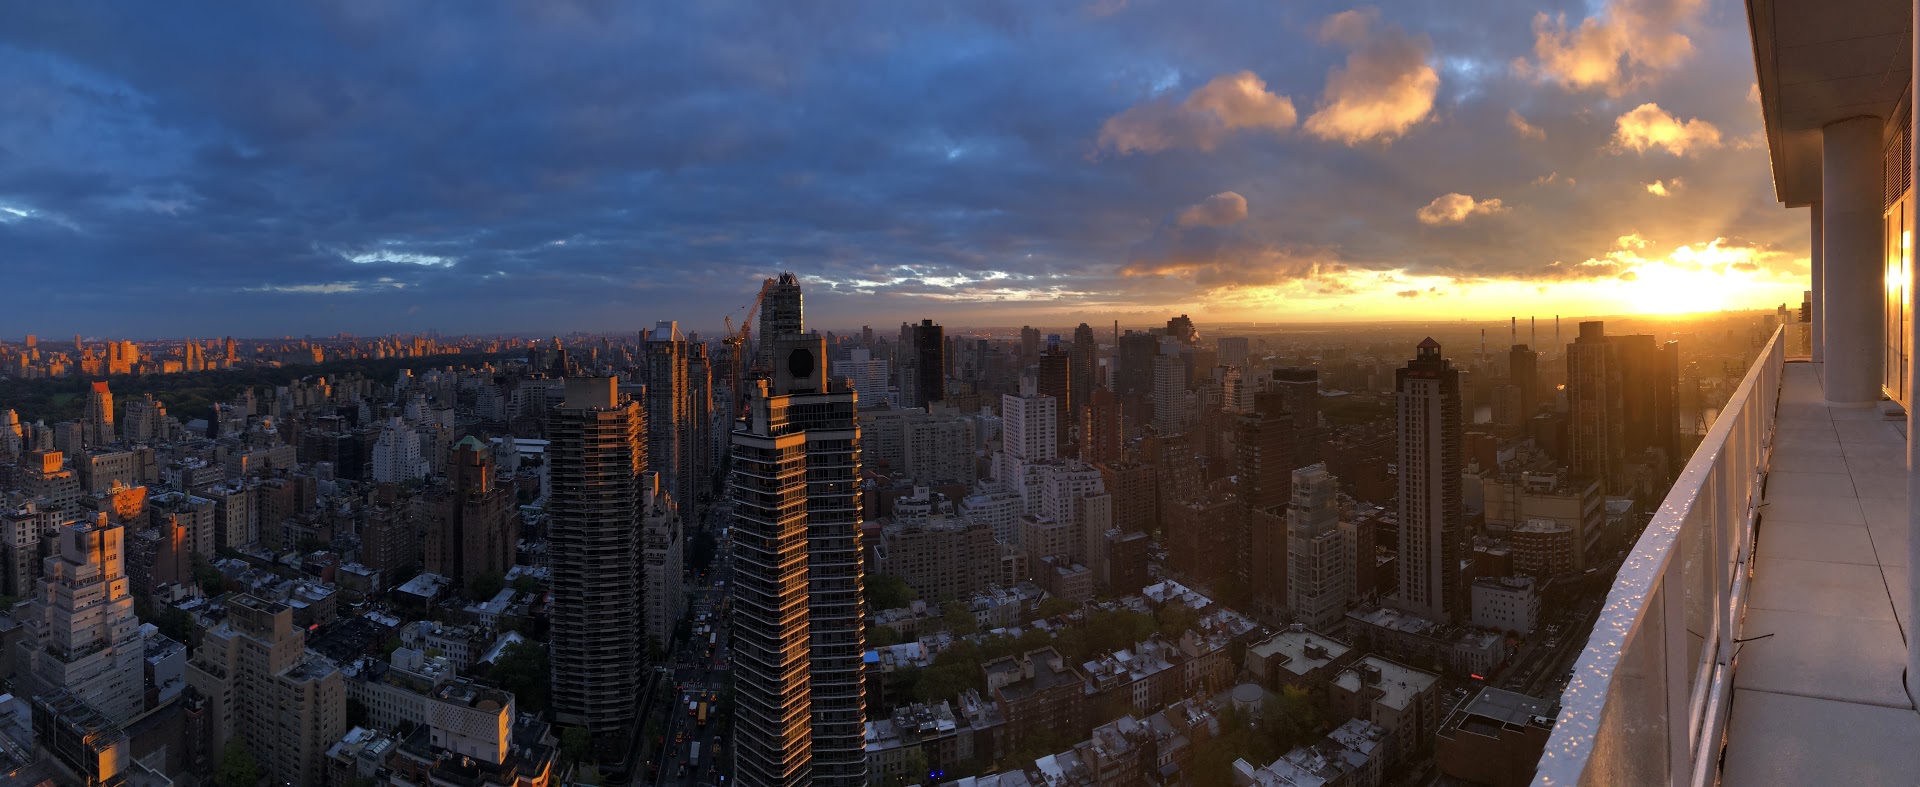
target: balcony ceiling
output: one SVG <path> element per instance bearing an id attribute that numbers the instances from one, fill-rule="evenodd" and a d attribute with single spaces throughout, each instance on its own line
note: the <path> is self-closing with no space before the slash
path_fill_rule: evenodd
<path id="1" fill-rule="evenodd" d="M 1907 90 L 1911 76 L 1910 27 L 1913 0 L 1747 0 L 1761 100 L 1778 199 L 1790 207 L 1804 206 L 1820 199 L 1820 129 L 1826 124 L 1856 116 L 1892 117 Z"/>

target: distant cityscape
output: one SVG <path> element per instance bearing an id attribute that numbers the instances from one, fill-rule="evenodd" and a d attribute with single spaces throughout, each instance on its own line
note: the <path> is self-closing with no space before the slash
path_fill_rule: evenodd
<path id="1" fill-rule="evenodd" d="M 544 339 L 411 337 L 0 342 L 0 422 L 0 673 L 9 683 L 0 746 L 9 780 L 89 783 L 462 784 L 1028 785 L 1525 783 L 1532 774 L 1575 660 L 1623 557 L 1784 310 L 1637 323 L 1540 322 L 1212 332 L 1203 320 L 1177 314 L 1158 326 L 950 330 L 930 320 L 844 334 L 808 330 L 799 278 L 769 277 L 738 330 L 705 339 L 667 321 L 636 333 Z"/>

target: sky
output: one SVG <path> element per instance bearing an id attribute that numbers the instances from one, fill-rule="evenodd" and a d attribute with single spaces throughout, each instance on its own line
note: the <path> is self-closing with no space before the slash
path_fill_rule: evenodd
<path id="1" fill-rule="evenodd" d="M 8 294 L 0 335 L 153 336 L 628 330 L 669 318 L 710 331 L 749 303 L 763 278 L 788 269 L 803 277 L 810 326 L 834 328 L 932 318 L 953 326 L 1155 322 L 1184 311 L 1204 320 L 1295 322 L 1661 313 L 1797 304 L 1807 273 L 1808 216 L 1774 201 L 1743 8 L 1733 0 L 1286 2 L 1163 0 L 623 3 L 549 1 L 522 3 L 7 4 L 0 17 L 0 278 Z"/>

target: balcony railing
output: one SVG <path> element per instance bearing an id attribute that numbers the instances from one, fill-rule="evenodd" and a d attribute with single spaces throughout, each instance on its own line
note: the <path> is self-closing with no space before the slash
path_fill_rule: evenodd
<path id="1" fill-rule="evenodd" d="M 1732 687 L 1732 655 L 1746 604 L 1761 481 L 1769 463 L 1787 342 L 1784 326 L 1768 341 L 1623 564 L 1561 699 L 1561 711 L 1536 771 L 1535 786 L 1636 784 L 1713 785 Z"/>

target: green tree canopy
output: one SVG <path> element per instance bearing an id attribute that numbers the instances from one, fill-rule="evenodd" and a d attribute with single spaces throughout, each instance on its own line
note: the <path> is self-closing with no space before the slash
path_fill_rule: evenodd
<path id="1" fill-rule="evenodd" d="M 868 574 L 865 579 L 864 591 L 870 609 L 875 610 L 893 609 L 907 606 L 917 595 L 911 587 L 902 579 L 896 576 L 885 574 Z"/>
<path id="2" fill-rule="evenodd" d="M 547 708 L 551 679 L 550 664 L 546 647 L 540 643 L 525 641 L 510 645 L 496 661 L 490 674 L 493 680 L 502 688 L 513 693 L 518 707 L 527 712 L 541 712 Z"/>
<path id="3" fill-rule="evenodd" d="M 942 606 L 942 622 L 946 629 L 956 636 L 964 636 L 978 633 L 980 629 L 978 622 L 966 604 L 958 601 L 951 601 Z"/>
<path id="4" fill-rule="evenodd" d="M 469 583 L 469 597 L 481 601 L 492 599 L 504 586 L 504 579 L 499 573 L 491 572 L 485 572 L 474 576 Z"/>
<path id="5" fill-rule="evenodd" d="M 250 751 L 236 737 L 229 740 L 222 756 L 215 778 L 215 784 L 219 787 L 255 787 L 261 779 L 261 774 L 258 764 Z"/>

